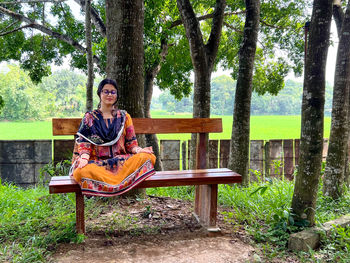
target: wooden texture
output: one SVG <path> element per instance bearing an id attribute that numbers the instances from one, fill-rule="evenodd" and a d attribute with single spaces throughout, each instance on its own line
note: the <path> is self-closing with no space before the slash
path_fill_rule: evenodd
<path id="1" fill-rule="evenodd" d="M 274 162 L 281 161 L 281 165 L 282 165 L 282 155 L 283 153 L 282 140 L 270 140 L 270 153 L 269 151 L 270 159 L 270 176 L 274 176 L 274 177 L 282 175 L 283 171 L 281 166 L 279 168 L 275 169 L 275 167 Z"/>
<path id="2" fill-rule="evenodd" d="M 207 168 L 218 168 L 218 140 L 209 140 L 209 167 Z"/>
<path id="3" fill-rule="evenodd" d="M 290 140 L 283 140 L 283 147 L 284 159 L 283 163 L 284 167 L 284 175 L 286 179 L 292 180 L 293 178 L 294 167 L 293 160 L 293 141 L 292 139 Z"/>
<path id="4" fill-rule="evenodd" d="M 75 193 L 76 199 L 76 229 L 78 234 L 83 234 L 85 233 L 85 229 L 84 210 L 84 197 L 81 192 L 77 192 Z"/>
<path id="5" fill-rule="evenodd" d="M 200 185 L 217 184 L 225 184 L 240 183 L 242 179 L 240 175 L 228 169 L 224 168 L 220 168 L 216 169 L 204 169 L 194 170 L 172 171 L 161 171 L 150 177 L 138 185 L 136 188 L 165 187 L 170 186 Z M 49 186 L 49 190 L 50 194 L 57 193 L 82 192 L 81 191 L 80 187 L 76 181 L 68 176 L 57 176 L 52 178 Z"/>
<path id="6" fill-rule="evenodd" d="M 176 133 L 218 133 L 222 132 L 222 120 L 218 118 L 186 118 L 188 119 L 180 118 L 161 118 L 157 119 L 147 118 L 132 118 L 136 134 L 153 134 Z M 74 135 L 77 131 L 82 118 L 53 118 L 52 123 L 53 135 Z"/>
<path id="7" fill-rule="evenodd" d="M 251 170 L 260 172 L 262 176 L 264 173 L 263 161 L 264 153 L 264 141 L 262 140 L 251 140 L 250 143 L 250 165 L 249 167 Z M 256 173 L 250 172 L 250 180 L 256 181 L 259 178 L 256 178 Z"/>
<path id="8" fill-rule="evenodd" d="M 228 166 L 229 157 L 230 147 L 230 140 L 220 140 L 220 154 L 219 152 L 220 160 L 220 168 L 227 168 Z"/>
<path id="9" fill-rule="evenodd" d="M 295 162 L 295 166 L 297 166 L 299 162 L 299 155 L 300 143 L 300 139 L 295 139 L 294 142 L 294 154 Z"/>

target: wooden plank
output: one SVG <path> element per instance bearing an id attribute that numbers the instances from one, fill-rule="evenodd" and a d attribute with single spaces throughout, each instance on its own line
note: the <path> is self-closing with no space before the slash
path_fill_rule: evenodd
<path id="1" fill-rule="evenodd" d="M 242 180 L 241 175 L 238 174 L 227 169 L 204 169 L 202 170 L 187 170 L 183 171 L 179 174 L 180 171 L 174 171 L 158 172 L 141 183 L 135 188 L 163 187 L 172 186 L 197 185 L 222 184 L 240 183 Z M 80 192 L 80 187 L 74 179 L 70 179 L 69 176 L 61 177 L 53 177 L 50 183 L 49 188 L 51 194 L 56 193 Z"/>
<path id="2" fill-rule="evenodd" d="M 278 169 L 275 169 L 274 164 L 274 162 L 281 161 L 282 163 L 282 152 L 283 154 L 282 140 L 270 140 L 270 153 L 269 151 L 270 159 L 270 176 L 274 176 L 274 177 L 283 175 L 282 174 L 283 172 L 281 165 Z"/>
<path id="3" fill-rule="evenodd" d="M 183 141 L 182 144 L 182 170 L 186 170 L 187 168 L 187 148 L 186 141 Z"/>
<path id="4" fill-rule="evenodd" d="M 289 140 L 283 140 L 283 144 L 284 162 L 283 161 L 284 169 L 284 174 L 286 179 L 291 180 L 293 179 L 294 166 L 293 161 L 293 140 L 291 139 Z"/>
<path id="5" fill-rule="evenodd" d="M 209 140 L 209 168 L 217 168 L 218 166 L 218 140 Z"/>
<path id="6" fill-rule="evenodd" d="M 132 118 L 136 134 L 152 134 L 175 133 L 218 133 L 222 132 L 222 120 L 218 118 L 159 118 L 155 119 L 147 118 Z M 53 135 L 74 135 L 77 131 L 81 122 L 81 118 L 53 118 L 52 123 Z"/>
<path id="7" fill-rule="evenodd" d="M 325 162 L 327 157 L 328 152 L 329 140 L 326 138 L 324 138 L 323 143 L 322 159 L 323 162 Z"/>
<path id="8" fill-rule="evenodd" d="M 259 171 L 262 177 L 264 173 L 263 161 L 264 153 L 264 140 L 251 140 L 250 143 L 250 169 L 257 172 L 250 172 L 250 181 L 255 181 L 259 179 L 255 177 L 257 176 L 257 175 Z M 263 178 L 259 178 L 260 180 Z"/>
<path id="9" fill-rule="evenodd" d="M 229 156 L 230 148 L 230 140 L 220 140 L 220 154 L 219 152 L 220 160 L 220 168 L 227 167 L 228 167 Z"/>
<path id="10" fill-rule="evenodd" d="M 297 166 L 299 161 L 299 155 L 300 143 L 300 139 L 295 139 L 294 144 L 294 150 L 295 162 L 295 166 Z"/>
<path id="11" fill-rule="evenodd" d="M 84 211 L 84 197 L 81 192 L 76 192 L 76 230 L 78 234 L 85 234 L 85 228 Z"/>

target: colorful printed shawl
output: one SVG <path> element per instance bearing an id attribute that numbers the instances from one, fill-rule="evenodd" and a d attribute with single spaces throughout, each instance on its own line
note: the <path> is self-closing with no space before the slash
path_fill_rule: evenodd
<path id="1" fill-rule="evenodd" d="M 127 111 L 117 110 L 113 119 L 104 119 L 102 113 L 98 110 L 86 113 L 80 125 L 77 135 L 74 152 L 76 152 L 75 157 L 73 154 L 73 163 L 70 174 L 80 184 L 83 194 L 102 196 L 111 196 L 121 194 L 133 188 L 144 180 L 155 173 L 154 168 L 155 156 L 151 154 L 132 154 L 132 149 L 138 146 L 131 118 Z M 90 154 L 89 164 L 81 169 L 77 169 L 79 156 L 84 153 Z"/>

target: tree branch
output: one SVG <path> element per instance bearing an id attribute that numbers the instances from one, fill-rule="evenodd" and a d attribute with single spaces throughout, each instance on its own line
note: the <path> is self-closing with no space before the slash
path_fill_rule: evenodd
<path id="1" fill-rule="evenodd" d="M 239 29 L 234 27 L 226 22 L 223 22 L 224 25 L 232 30 L 236 32 L 238 32 L 238 33 L 243 35 L 243 31 Z"/>
<path id="2" fill-rule="evenodd" d="M 333 4 L 333 16 L 336 24 L 338 37 L 341 35 L 341 30 L 345 15 L 341 5 L 337 5 Z"/>
<path id="3" fill-rule="evenodd" d="M 210 34 L 206 47 L 207 54 L 209 55 L 209 59 L 208 63 L 211 68 L 214 63 L 214 61 L 217 53 L 220 40 L 224 15 L 223 17 L 225 7 L 226 5 L 226 1 L 224 0 L 217 0 L 216 2 L 213 20 L 213 21 Z"/>
<path id="4" fill-rule="evenodd" d="M 36 21 L 29 18 L 21 14 L 13 12 L 13 11 L 7 9 L 0 6 L 0 12 L 5 14 L 19 21 L 22 21 L 28 23 L 28 25 L 32 28 L 36 29 L 48 35 L 64 42 L 70 45 L 84 54 L 86 54 L 86 48 L 81 45 L 80 43 L 66 35 L 56 32 L 43 25 L 37 23 Z M 94 61 L 99 67 L 100 65 L 100 61 L 98 57 L 94 55 Z"/>
<path id="5" fill-rule="evenodd" d="M 6 2 L 0 2 L 0 4 L 6 5 L 13 4 L 23 4 L 40 3 L 50 2 L 53 3 L 58 3 L 68 1 L 66 0 L 16 0 L 18 1 Z"/>
<path id="6" fill-rule="evenodd" d="M 16 21 L 12 23 L 2 30 L 1 32 L 4 32 L 19 22 L 17 21 Z"/>
<path id="7" fill-rule="evenodd" d="M 207 14 L 196 18 L 198 19 L 196 20 L 200 21 L 213 18 L 214 17 L 214 13 L 210 13 L 212 14 Z M 228 12 L 223 14 L 223 16 L 239 15 L 240 14 L 246 13 L 246 10 L 242 10 L 244 11 L 234 12 Z M 180 19 L 178 20 L 173 21 L 171 25 L 170 24 L 170 29 L 172 28 L 180 25 L 184 23 Z"/>
<path id="8" fill-rule="evenodd" d="M 29 27 L 33 27 L 32 26 L 31 24 L 26 24 L 28 25 L 25 25 L 21 27 L 17 28 L 7 32 L 2 32 L 1 31 L 0 36 L 4 36 L 15 32 Z"/>
<path id="9" fill-rule="evenodd" d="M 260 22 L 265 25 L 272 28 L 279 29 L 284 29 L 284 27 L 280 26 L 272 25 L 261 19 L 260 18 Z"/>
<path id="10" fill-rule="evenodd" d="M 100 33 L 102 37 L 106 37 L 106 27 L 103 21 L 100 17 L 97 11 L 91 6 L 90 11 L 91 9 L 91 15 L 92 21 L 96 27 L 97 29 Z M 85 5 L 85 0 L 73 0 L 77 3 L 82 7 L 86 6 Z"/>

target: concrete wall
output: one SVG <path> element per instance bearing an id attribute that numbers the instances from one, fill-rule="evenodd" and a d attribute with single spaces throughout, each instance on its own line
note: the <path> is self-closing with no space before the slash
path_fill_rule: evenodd
<path id="1" fill-rule="evenodd" d="M 0 177 L 3 181 L 12 182 L 21 186 L 26 186 L 34 184 L 39 181 L 40 172 L 40 168 L 52 160 L 52 140 L 37 140 L 15 141 L 8 141 L 4 140 L 0 142 Z"/>

